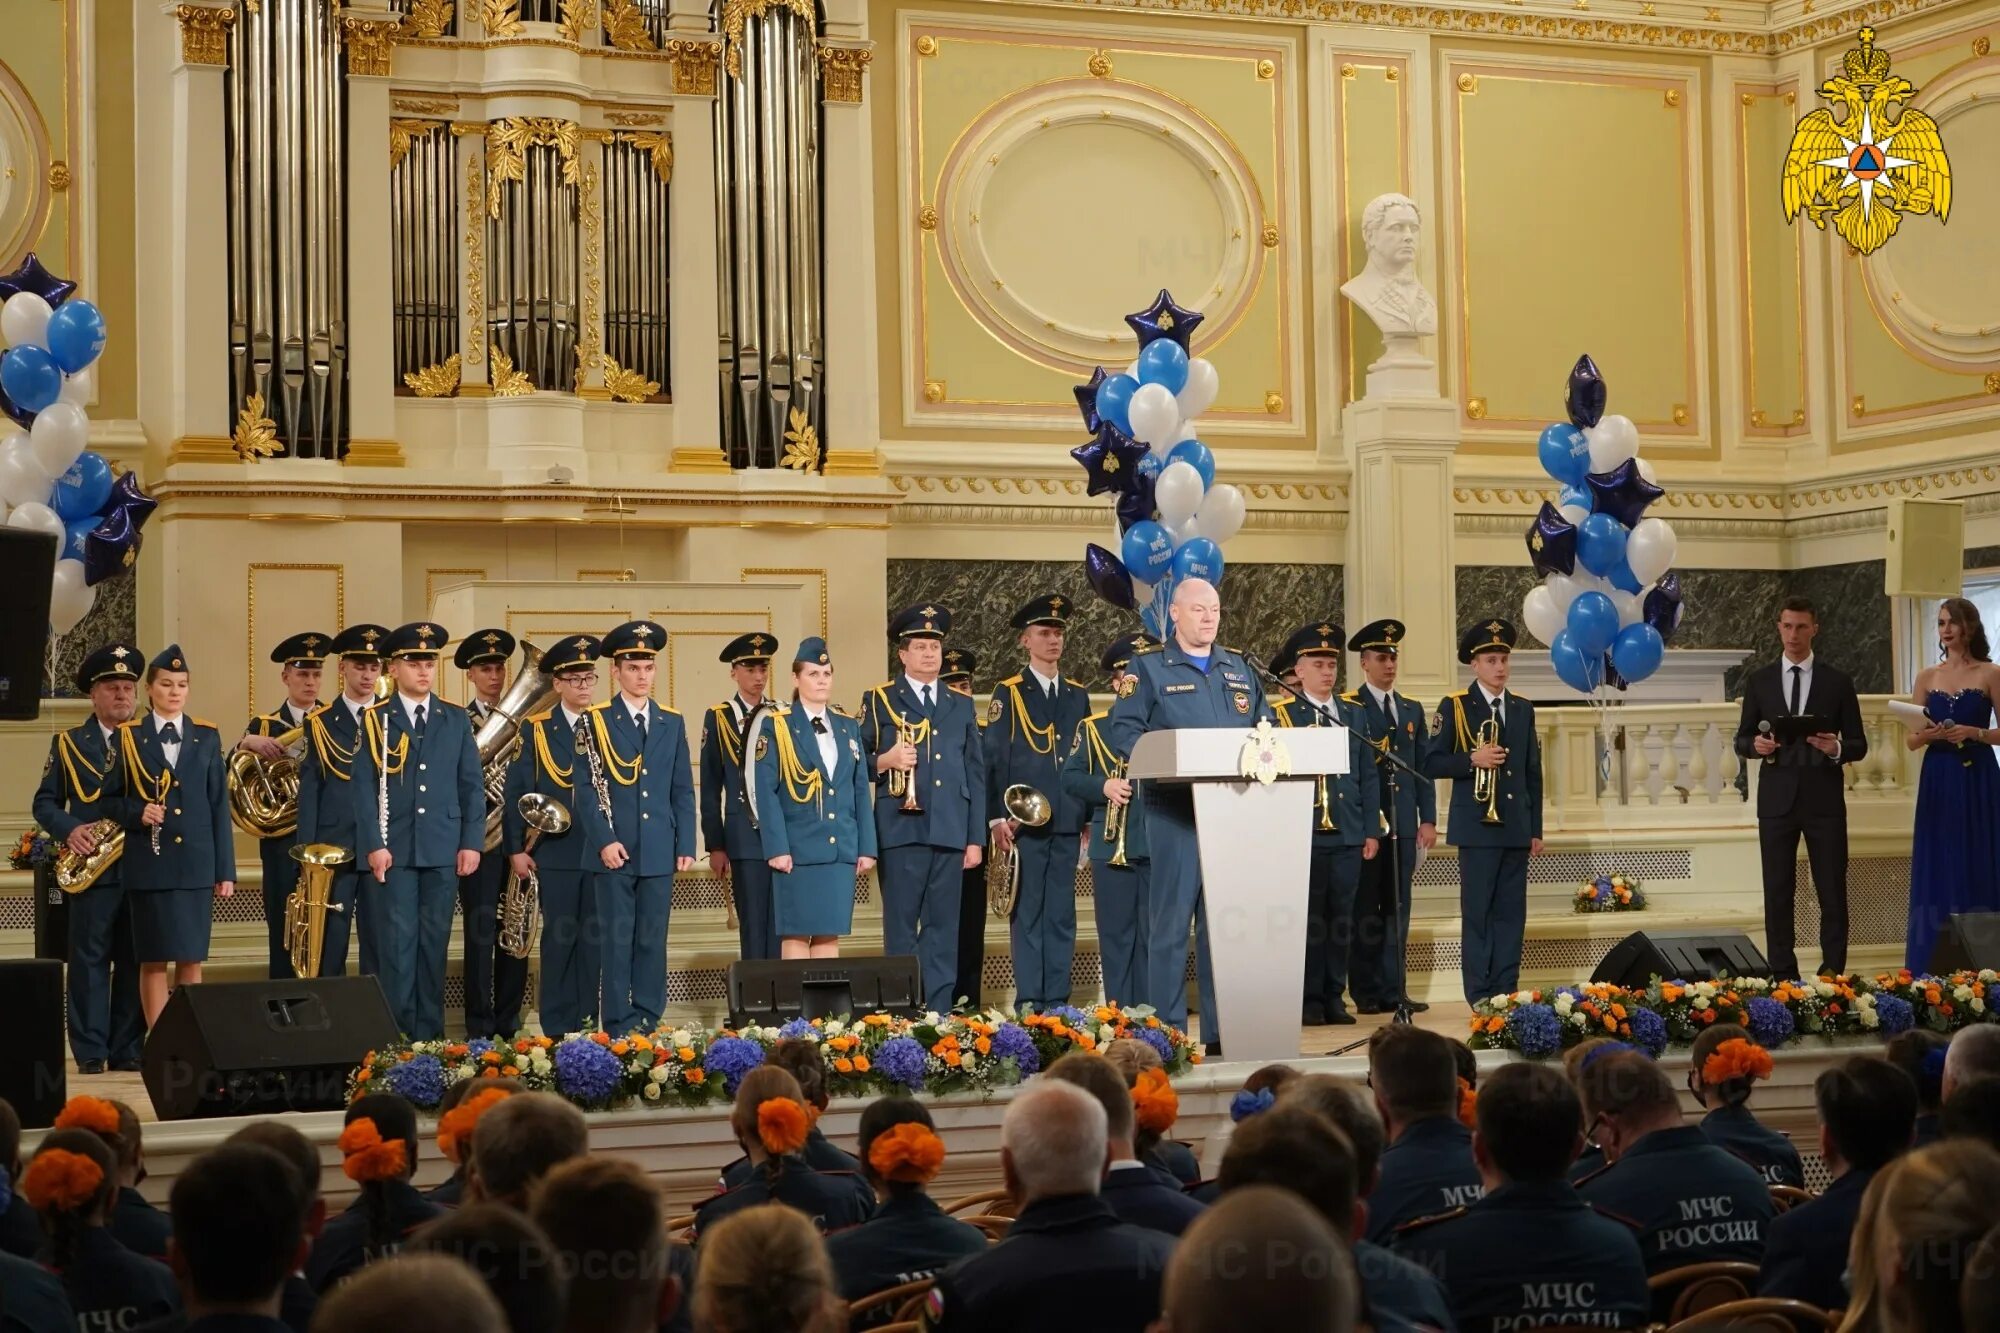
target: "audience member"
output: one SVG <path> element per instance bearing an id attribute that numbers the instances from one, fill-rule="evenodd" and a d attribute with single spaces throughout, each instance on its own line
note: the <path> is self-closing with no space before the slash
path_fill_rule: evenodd
<path id="1" fill-rule="evenodd" d="M 440 1155 L 452 1164 L 452 1175 L 425 1193 L 426 1198 L 442 1207 L 456 1207 L 465 1201 L 473 1130 L 484 1112 L 508 1097 L 523 1090 L 522 1085 L 511 1079 L 466 1078 L 449 1085 L 439 1103 L 436 1142 Z"/>
<path id="2" fill-rule="evenodd" d="M 587 1155 L 589 1127 L 577 1107 L 551 1093 L 523 1092 L 507 1098 L 478 1114 L 472 1133 L 466 1198 L 501 1203 L 526 1212 L 532 1187 L 556 1166 Z"/>
<path id="3" fill-rule="evenodd" d="M 374 1093 L 359 1097 L 348 1106 L 338 1146 L 343 1158 L 343 1173 L 360 1188 L 357 1200 L 339 1215 L 328 1220 L 308 1258 L 305 1277 L 322 1300 L 329 1289 L 358 1270 L 399 1250 L 410 1233 L 443 1210 L 423 1197 L 410 1182 L 417 1166 L 418 1144 L 416 1112 L 411 1103 L 396 1094 Z"/>
<path id="4" fill-rule="evenodd" d="M 558 1333 L 563 1327 L 567 1282 L 550 1239 L 528 1216 L 510 1206 L 483 1200 L 464 1203 L 419 1228 L 406 1244 L 405 1253 L 432 1253 L 457 1258 L 478 1273 L 506 1315 L 507 1333 Z"/>
<path id="5" fill-rule="evenodd" d="M 803 1039 L 787 1039 L 774 1044 L 765 1061 L 790 1073 L 799 1084 L 809 1123 L 806 1145 L 800 1155 L 811 1169 L 836 1175 L 862 1196 L 866 1212 L 872 1213 L 875 1196 L 867 1181 L 860 1162 L 826 1138 L 817 1123 L 829 1104 L 824 1053 L 817 1042 Z M 730 1163 L 722 1172 L 722 1190 L 731 1189 L 747 1181 L 754 1169 L 747 1155 Z"/>
<path id="6" fill-rule="evenodd" d="M 1460 1208 L 1477 1199 L 1484 1189 L 1471 1153 L 1472 1132 L 1458 1120 L 1457 1066 L 1449 1038 L 1411 1025 L 1392 1025 L 1378 1030 L 1369 1044 L 1370 1083 L 1389 1143 L 1382 1156 L 1379 1179 L 1369 1201 L 1366 1239 L 1386 1245 L 1397 1227 L 1417 1218 Z"/>
<path id="7" fill-rule="evenodd" d="M 21 1175 L 20 1147 L 21 1127 L 16 1113 L 7 1101 L 0 1099 L 0 1251 L 33 1260 L 42 1247 L 41 1225 L 34 1210 L 20 1194 L 18 1188 Z"/>
<path id="8" fill-rule="evenodd" d="M 1236 1333 L 1244 1329 L 1282 1329 L 1290 1333 L 1348 1333 L 1357 1328 L 1357 1280 L 1339 1235 L 1326 1218 L 1289 1191 L 1269 1186 L 1253 1186 L 1231 1191 L 1193 1227 L 1173 1257 L 1165 1279 L 1162 1316 L 1153 1326 L 1155 1333 Z"/>
<path id="9" fill-rule="evenodd" d="M 226 1144 L 262 1147 L 278 1154 L 290 1168 L 298 1198 L 302 1232 L 308 1247 L 285 1280 L 279 1311 L 279 1319 L 295 1333 L 307 1333 L 317 1298 L 302 1272 L 308 1254 L 326 1227 L 327 1204 L 321 1189 L 321 1166 L 318 1151 L 304 1135 L 281 1120 L 268 1118 L 254 1121 L 231 1135 Z"/>
<path id="10" fill-rule="evenodd" d="M 297 1166 L 272 1149 L 233 1139 L 197 1157 L 176 1177 L 169 1196 L 173 1234 L 169 1260 L 179 1284 L 188 1333 L 285 1333 L 293 1327 L 280 1318 L 286 1285 L 305 1261 L 308 1245 L 300 1202 Z"/>
<path id="11" fill-rule="evenodd" d="M 367 1266 L 326 1296 L 315 1315 L 311 1333 L 382 1333 L 418 1325 L 426 1333 L 495 1333 L 506 1326 L 505 1314 L 474 1271 L 457 1260 L 433 1253 L 393 1256 Z"/>
<path id="12" fill-rule="evenodd" d="M 1564 1051 L 1562 1059 L 1565 1076 L 1581 1098 L 1580 1087 L 1580 1070 L 1593 1051 L 1605 1048 L 1631 1049 L 1630 1044 L 1603 1037 L 1586 1038 Z M 1607 1164 L 1602 1148 L 1595 1142 L 1594 1127 L 1587 1125 L 1583 1149 L 1568 1171 L 1568 1179 L 1574 1184 Z"/>
<path id="13" fill-rule="evenodd" d="M 846 1327 L 842 1302 L 836 1291 L 827 1252 L 812 1221 L 791 1206 L 776 1204 L 745 1209 L 720 1221 L 700 1246 L 694 1301 L 696 1322 L 703 1333 L 838 1333 Z"/>
<path id="14" fill-rule="evenodd" d="M 77 1333 L 79 1326 L 59 1278 L 30 1260 L 0 1249 L 0 1333 Z"/>
<path id="15" fill-rule="evenodd" d="M 787 1071 L 766 1063 L 748 1071 L 739 1083 L 731 1115 L 731 1126 L 754 1169 L 744 1183 L 708 1198 L 696 1207 L 696 1236 L 741 1209 L 772 1201 L 785 1203 L 805 1213 L 822 1232 L 859 1224 L 872 1212 L 872 1201 L 863 1200 L 848 1177 L 814 1171 L 801 1156 L 811 1125 L 797 1081 Z"/>
<path id="16" fill-rule="evenodd" d="M 607 1157 L 585 1158 L 554 1167 L 534 1190 L 531 1216 L 552 1244 L 568 1283 L 564 1333 L 651 1333 L 671 1320 L 684 1297 L 688 1253 L 668 1239 L 663 1195 L 634 1162 Z"/>
<path id="17" fill-rule="evenodd" d="M 1062 1079 L 1088 1091 L 1106 1110 L 1110 1163 L 1100 1190 L 1100 1198 L 1120 1220 L 1178 1237 L 1204 1209 L 1202 1205 L 1141 1160 L 1135 1145 L 1137 1116 L 1160 1096 L 1173 1097 L 1171 1088 L 1160 1089 L 1166 1078 L 1160 1069 L 1141 1072 L 1137 1086 L 1130 1088 L 1111 1061 L 1090 1052 L 1078 1051 L 1061 1056 L 1045 1072 L 1046 1077 Z M 1172 1119 L 1163 1112 L 1154 1112 L 1157 1124 L 1160 1118 Z"/>
<path id="18" fill-rule="evenodd" d="M 1820 1073 L 1814 1084 L 1821 1156 L 1832 1178 L 1823 1195 L 1778 1215 L 1771 1223 L 1758 1281 L 1760 1296 L 1799 1300 L 1828 1310 L 1847 1306 L 1846 1268 L 1851 1239 L 1864 1196 L 1875 1174 L 1910 1146 L 1919 1100 L 1908 1073 L 1884 1058 L 1858 1055 Z"/>
<path id="19" fill-rule="evenodd" d="M 2000 1078 L 1988 1077 L 1958 1084 L 1942 1109 L 1939 1122 L 1942 1139 L 1968 1138 L 1980 1140 L 2000 1149 Z"/>
<path id="20" fill-rule="evenodd" d="M 109 1232 L 108 1222 L 116 1192 L 116 1158 L 103 1139 L 89 1129 L 55 1129 L 46 1134 L 22 1177 L 19 1191 L 38 1213 L 45 1241 L 40 1261 L 60 1278 L 80 1329 L 126 1329 L 164 1317 L 179 1306 L 172 1273 L 164 1265 L 133 1253 Z"/>
<path id="21" fill-rule="evenodd" d="M 1965 1333 L 2000 1333 L 2000 1225 L 1986 1234 L 1972 1253 L 1960 1292 L 1960 1310 Z"/>
<path id="22" fill-rule="evenodd" d="M 1913 1027 L 1888 1040 L 1884 1047 L 1885 1057 L 1905 1071 L 1917 1088 L 1919 1109 L 1912 1146 L 1923 1147 L 1939 1138 L 1939 1118 L 1942 1102 L 1942 1079 L 1949 1037 L 1928 1029 Z"/>
<path id="23" fill-rule="evenodd" d="M 70 1097 L 54 1121 L 55 1128 L 82 1128 L 97 1134 L 110 1147 L 117 1164 L 117 1191 L 109 1224 L 110 1233 L 130 1250 L 145 1257 L 165 1261 L 171 1228 L 170 1218 L 141 1195 L 137 1187 L 145 1177 L 141 1131 L 136 1112 L 122 1102 L 85 1096 Z"/>
<path id="24" fill-rule="evenodd" d="M 881 1204 L 874 1216 L 862 1224 L 827 1236 L 826 1248 L 844 1300 L 851 1301 L 892 1287 L 933 1276 L 956 1260 L 986 1249 L 985 1232 L 943 1213 L 926 1191 L 944 1161 L 945 1149 L 922 1102 L 907 1096 L 886 1096 L 869 1103 L 860 1119 L 859 1144 L 862 1167 Z M 869 1312 L 857 1328 L 888 1321 L 895 1311 L 884 1309 Z"/>
<path id="25" fill-rule="evenodd" d="M 1412 1222 L 1397 1231 L 1396 1250 L 1442 1278 L 1461 1333 L 1496 1333 L 1500 1330 L 1556 1324 L 1631 1327 L 1647 1323 L 1651 1305 L 1645 1262 L 1632 1227 L 1591 1209 L 1564 1176 L 1583 1140 L 1583 1110 L 1566 1078 L 1552 1067 L 1518 1062 L 1492 1071 L 1479 1092 L 1473 1150 L 1485 1187 L 1484 1196 L 1453 1212 Z"/>
<path id="26" fill-rule="evenodd" d="M 1200 1165 L 1190 1144 L 1166 1137 L 1178 1115 L 1178 1100 L 1176 1096 L 1171 1101 L 1160 1099 L 1153 1102 L 1154 1114 L 1152 1127 L 1142 1122 L 1135 1126 L 1134 1145 L 1138 1158 L 1178 1189 L 1197 1187 L 1201 1182 Z M 1157 1049 L 1147 1042 L 1134 1038 L 1120 1038 L 1108 1044 L 1103 1053 L 1124 1078 L 1129 1089 L 1137 1089 L 1142 1075 L 1148 1070 L 1159 1071 L 1164 1078 L 1163 1060 Z"/>
<path id="27" fill-rule="evenodd" d="M 1287 1064 L 1269 1064 L 1252 1071 L 1231 1101 L 1229 1122 L 1218 1127 L 1204 1139 L 1198 1163 L 1204 1184 L 1197 1188 L 1197 1196 L 1205 1202 L 1212 1202 L 1217 1193 L 1211 1188 L 1235 1124 L 1273 1106 L 1279 1091 L 1286 1083 L 1299 1076 L 1299 1070 Z"/>
<path id="28" fill-rule="evenodd" d="M 1983 1077 L 2000 1077 L 2000 1024 L 1980 1023 L 1961 1029 L 1951 1037 L 1946 1053 L 1940 1083 L 1940 1106 L 1949 1099 L 1958 1085 Z"/>
<path id="29" fill-rule="evenodd" d="M 2000 1197 L 2000 1154 L 1984 1143 L 1970 1140 L 1946 1140 L 1903 1155 L 1879 1171 L 1864 1195 L 1849 1257 L 1853 1296 L 1840 1327 L 1843 1333 L 1957 1333 L 1961 1328 L 1959 1289 L 1971 1266 L 1970 1261 L 1991 1225 L 1993 1200 Z"/>
<path id="30" fill-rule="evenodd" d="M 1774 1066 L 1769 1052 L 1751 1040 L 1748 1031 L 1735 1024 L 1715 1024 L 1703 1030 L 1692 1044 L 1687 1084 L 1696 1101 L 1709 1111 L 1699 1126 L 1710 1142 L 1736 1155 L 1757 1170 L 1767 1184 L 1804 1188 L 1804 1172 L 1800 1155 L 1789 1139 L 1759 1122 L 1748 1107 L 1755 1082 L 1769 1078 Z"/>
<path id="31" fill-rule="evenodd" d="M 1001 1167 L 1007 1190 L 1020 1207 L 1004 1242 L 960 1261 L 940 1275 L 924 1310 L 925 1327 L 953 1332 L 1074 1328 L 1101 1333 L 1141 1333 L 1159 1312 L 1161 1280 L 1174 1242 L 1168 1235 L 1121 1222 L 1097 1194 L 1108 1160 L 1107 1116 L 1100 1101 L 1082 1088 L 1062 1080 L 1037 1078 L 1017 1092 L 1004 1114 L 1001 1137 Z"/>

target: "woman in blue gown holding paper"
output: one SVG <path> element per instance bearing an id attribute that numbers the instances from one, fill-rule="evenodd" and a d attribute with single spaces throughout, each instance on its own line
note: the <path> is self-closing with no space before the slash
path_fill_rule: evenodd
<path id="1" fill-rule="evenodd" d="M 1991 745 L 2000 738 L 2000 729 L 1993 728 L 1995 698 L 2000 696 L 2000 669 L 1993 664 L 1979 611 L 1969 600 L 1945 598 L 1938 612 L 1937 627 L 1942 661 L 1918 673 L 1913 700 L 1932 721 L 1909 732 L 1905 743 L 1912 749 L 1925 748 L 1915 811 L 1905 966 L 1917 973 L 1927 970 L 1935 941 L 1952 913 L 2000 910 L 2000 768 Z"/>

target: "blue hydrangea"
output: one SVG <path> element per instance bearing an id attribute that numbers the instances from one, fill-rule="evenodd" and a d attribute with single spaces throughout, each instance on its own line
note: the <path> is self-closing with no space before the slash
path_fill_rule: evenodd
<path id="1" fill-rule="evenodd" d="M 883 1043 L 873 1059 L 873 1068 L 891 1082 L 899 1083 L 913 1091 L 922 1088 L 925 1078 L 926 1054 L 924 1047 L 916 1040 L 907 1036 L 897 1036 Z"/>
<path id="2" fill-rule="evenodd" d="M 1151 1046 L 1159 1054 L 1163 1061 L 1170 1061 L 1174 1057 L 1172 1043 L 1164 1032 L 1159 1029 L 1144 1027 L 1132 1029 L 1133 1036 Z"/>
<path id="3" fill-rule="evenodd" d="M 490 1039 L 478 1038 L 466 1042 L 468 1058 L 472 1061 L 477 1062 L 486 1054 L 499 1048 Z"/>
<path id="4" fill-rule="evenodd" d="M 1795 1035 L 1795 1021 L 1789 1009 L 1777 1000 L 1758 995 L 1748 1000 L 1746 1027 L 1753 1039 L 1760 1045 L 1768 1049 L 1774 1049 L 1783 1045 Z"/>
<path id="5" fill-rule="evenodd" d="M 743 1076 L 764 1061 L 764 1052 L 761 1046 L 747 1039 L 735 1037 L 723 1037 L 715 1040 L 708 1047 L 702 1063 L 708 1075 L 721 1075 L 726 1091 L 733 1097 Z"/>
<path id="6" fill-rule="evenodd" d="M 796 1018 L 784 1024 L 779 1030 L 778 1037 L 782 1040 L 802 1039 L 818 1041 L 820 1037 L 820 1031 L 806 1018 Z"/>
<path id="7" fill-rule="evenodd" d="M 1020 1073 L 1024 1077 L 1038 1072 L 1040 1068 L 1039 1052 L 1032 1037 L 1026 1029 L 1014 1023 L 1002 1023 L 991 1036 L 991 1055 L 997 1058 L 1014 1060 Z"/>
<path id="8" fill-rule="evenodd" d="M 1094 1016 L 1072 1006 L 1060 1005 L 1041 1011 L 1049 1016 L 1060 1019 L 1067 1026 L 1087 1031 L 1094 1031 L 1097 1025 Z"/>
<path id="9" fill-rule="evenodd" d="M 1990 986 L 1985 997 L 1989 1011 L 2000 1011 L 2000 982 Z"/>
<path id="10" fill-rule="evenodd" d="M 385 1090 L 400 1096 L 419 1108 L 435 1109 L 441 1101 L 445 1087 L 445 1072 L 442 1064 L 436 1055 L 420 1054 L 407 1061 L 390 1065 L 382 1080 Z"/>
<path id="11" fill-rule="evenodd" d="M 581 1103 L 594 1105 L 607 1103 L 623 1077 L 623 1062 L 609 1048 L 587 1038 L 575 1037 L 556 1045 L 553 1056 L 556 1089 L 563 1095 Z"/>
<path id="12" fill-rule="evenodd" d="M 1913 1006 L 1907 1001 L 1895 995 L 1883 994 L 1876 997 L 1875 1008 L 1880 1021 L 1879 1032 L 1883 1037 L 1891 1037 L 1912 1029 L 1915 1019 Z M 1939 1081 L 1941 1086 L 1943 1054 L 1941 1049 L 1937 1053 L 1939 1061 Z"/>
<path id="13" fill-rule="evenodd" d="M 1630 1023 L 1634 1044 L 1645 1051 L 1648 1056 L 1657 1060 L 1665 1050 L 1668 1042 L 1668 1034 L 1666 1022 L 1660 1015 L 1650 1009 L 1636 1008 L 1631 1011 Z"/>
<path id="14" fill-rule="evenodd" d="M 1529 1003 L 1518 1006 L 1509 1012 L 1507 1020 L 1508 1028 L 1522 1054 L 1531 1058 L 1544 1058 L 1555 1054 L 1560 1050 L 1562 1035 L 1561 1021 L 1551 1006 L 1541 1003 Z"/>

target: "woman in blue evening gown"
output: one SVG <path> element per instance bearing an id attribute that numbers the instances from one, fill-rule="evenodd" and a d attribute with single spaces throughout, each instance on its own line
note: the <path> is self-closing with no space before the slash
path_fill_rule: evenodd
<path id="1" fill-rule="evenodd" d="M 1931 725 L 1907 734 L 1909 748 L 1925 748 L 1915 813 L 1905 966 L 1917 973 L 1927 970 L 1933 946 L 1951 913 L 2000 910 L 2000 766 L 1991 747 L 2000 731 L 1992 728 L 1995 698 L 2000 695 L 2000 668 L 1994 667 L 1978 609 L 1964 598 L 1947 598 L 1940 606 L 1937 624 L 1942 661 L 1918 673 L 1913 699 L 1933 720 Z"/>

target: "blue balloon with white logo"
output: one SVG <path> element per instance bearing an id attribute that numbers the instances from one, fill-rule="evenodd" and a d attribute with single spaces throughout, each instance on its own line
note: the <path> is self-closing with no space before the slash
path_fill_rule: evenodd
<path id="1" fill-rule="evenodd" d="M 1585 652 L 1578 645 L 1571 630 L 1566 629 L 1558 631 L 1550 646 L 1550 664 L 1562 682 L 1583 693 L 1591 693 L 1603 683 L 1603 652 Z"/>
<path id="2" fill-rule="evenodd" d="M 1628 682 L 1641 681 L 1655 673 L 1663 662 L 1665 647 L 1664 637 L 1652 625 L 1641 622 L 1627 626 L 1619 632 L 1610 649 L 1612 664 Z"/>
<path id="3" fill-rule="evenodd" d="M 1133 578 L 1146 583 L 1155 583 L 1173 567 L 1175 554 L 1172 540 L 1160 522 L 1148 519 L 1132 524 L 1123 534 L 1120 555 L 1122 562 Z"/>
<path id="4" fill-rule="evenodd" d="M 56 308 L 48 320 L 45 337 L 48 351 L 59 368 L 66 374 L 75 374 L 92 364 L 105 348 L 107 337 L 105 322 L 100 311 L 89 301 L 73 298 Z"/>
<path id="5" fill-rule="evenodd" d="M 1189 358 L 1186 350 L 1172 339 L 1160 338 L 1147 344 L 1140 351 L 1137 361 L 1138 380 L 1142 384 L 1160 384 L 1171 393 L 1178 395 L 1187 383 Z"/>
<path id="6" fill-rule="evenodd" d="M 1623 524 L 1609 514 L 1594 513 L 1587 516 L 1578 531 L 1577 558 L 1588 571 L 1601 577 L 1607 576 L 1625 560 L 1625 550 L 1629 533 Z"/>
<path id="7" fill-rule="evenodd" d="M 1210 448 L 1200 441 L 1191 439 L 1175 444 L 1167 454 L 1167 462 L 1184 461 L 1190 464 L 1200 476 L 1204 493 L 1213 485 L 1216 470 L 1214 457 Z"/>
<path id="8" fill-rule="evenodd" d="M 1131 430 L 1129 411 L 1131 398 L 1139 386 L 1139 382 L 1127 373 L 1108 376 L 1097 388 L 1094 408 L 1101 420 L 1110 422 L 1128 436 Z"/>
<path id="9" fill-rule="evenodd" d="M 86 451 L 56 480 L 50 505 L 64 521 L 98 516 L 111 496 L 114 478 L 110 464 L 100 455 Z"/>
<path id="10" fill-rule="evenodd" d="M 1557 423 L 1545 428 L 1538 439 L 1538 459 L 1551 478 L 1566 486 L 1580 486 L 1589 470 L 1589 444 L 1582 431 L 1567 423 Z"/>
<path id="11" fill-rule="evenodd" d="M 87 515 L 81 517 L 66 519 L 64 523 L 65 535 L 58 559 L 71 559 L 82 561 L 86 559 L 86 539 L 104 522 L 99 515 Z"/>
<path id="12" fill-rule="evenodd" d="M 1567 626 L 1572 642 L 1579 651 L 1600 658 L 1611 646 L 1619 630 L 1619 618 L 1616 605 L 1605 593 L 1591 590 L 1580 594 L 1573 600 L 1567 614 Z"/>
<path id="13" fill-rule="evenodd" d="M 1594 509 L 1593 496 L 1587 487 L 1579 485 L 1564 486 L 1556 503 L 1559 509 L 1575 506 L 1581 508 L 1587 514 Z"/>
<path id="14" fill-rule="evenodd" d="M 1173 555 L 1173 571 L 1176 579 L 1195 578 L 1219 586 L 1223 575 L 1224 561 L 1218 544 L 1209 538 L 1194 536 L 1181 543 Z"/>

